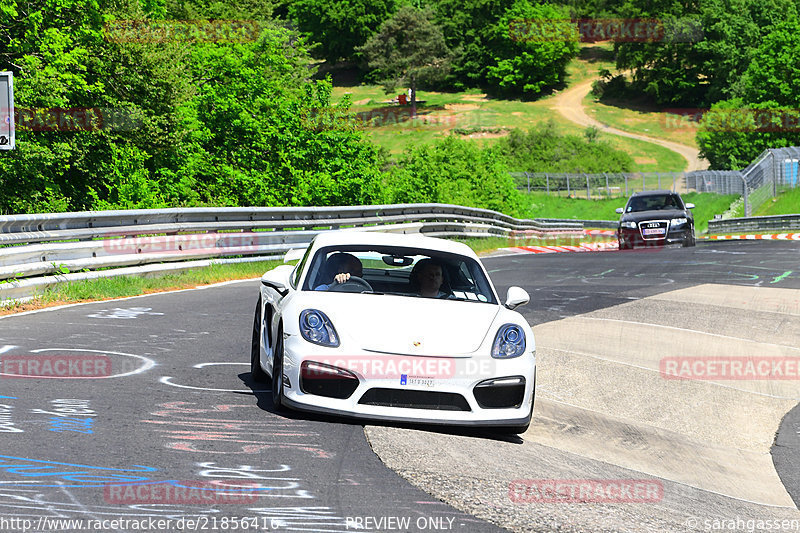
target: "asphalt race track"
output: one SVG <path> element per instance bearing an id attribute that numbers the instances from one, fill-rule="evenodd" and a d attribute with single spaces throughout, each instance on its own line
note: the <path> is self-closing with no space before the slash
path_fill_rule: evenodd
<path id="1" fill-rule="evenodd" d="M 799 412 L 800 388 L 797 380 L 667 379 L 658 367 L 667 358 L 753 356 L 788 359 L 800 357 L 800 250 L 795 243 L 762 241 L 701 244 L 692 249 L 674 248 L 617 252 L 497 256 L 483 259 L 502 297 L 509 285 L 522 285 L 531 295 L 531 304 L 521 309 L 536 333 L 538 372 L 534 424 L 522 438 L 417 426 L 371 426 L 310 415 L 274 413 L 268 390 L 249 381 L 249 342 L 258 281 L 65 307 L 3 318 L 0 323 L 0 531 L 452 531 L 720 531 L 727 522 L 782 524 L 800 520 Z M 539 501 L 511 489 L 529 486 L 531 480 L 637 480 L 659 486 L 658 495 L 645 501 Z M 12 376 L 32 364 L 49 379 Z"/>

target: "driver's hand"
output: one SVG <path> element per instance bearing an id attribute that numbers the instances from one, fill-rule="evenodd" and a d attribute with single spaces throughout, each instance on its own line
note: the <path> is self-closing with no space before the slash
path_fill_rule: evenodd
<path id="1" fill-rule="evenodd" d="M 335 281 L 340 284 L 345 282 L 350 279 L 350 274 L 348 273 L 338 273 L 334 278 Z"/>

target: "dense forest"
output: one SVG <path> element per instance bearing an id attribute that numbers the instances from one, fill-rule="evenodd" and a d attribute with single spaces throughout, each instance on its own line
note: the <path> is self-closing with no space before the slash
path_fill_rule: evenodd
<path id="1" fill-rule="evenodd" d="M 566 64 L 578 53 L 579 34 L 567 31 L 563 40 L 535 38 L 520 21 L 562 21 L 597 17 L 658 18 L 702 29 L 701 39 L 687 39 L 681 31 L 669 32 L 657 42 L 617 42 L 615 48 L 617 67 L 633 72 L 632 81 L 618 79 L 606 84 L 607 93 L 646 95 L 664 106 L 710 107 L 697 136 L 700 147 L 715 168 L 741 167 L 766 147 L 798 144 L 798 128 L 760 128 L 747 109 L 767 110 L 771 120 L 785 120 L 800 100 L 800 40 L 795 0 L 702 0 L 689 4 L 642 0 L 568 0 L 553 3 L 528 0 L 63 0 L 9 0 L 0 5 L 0 70 L 13 71 L 17 112 L 17 149 L 0 153 L 0 213 L 212 205 L 334 205 L 429 201 L 459 203 L 516 213 L 520 200 L 508 171 L 517 170 L 602 172 L 628 170 L 631 158 L 592 137 L 563 136 L 550 125 L 512 134 L 485 148 L 454 136 L 392 156 L 369 141 L 346 102 L 333 102 L 329 73 L 348 68 L 364 82 L 441 91 L 478 88 L 495 98 L 534 99 L 564 84 Z"/>

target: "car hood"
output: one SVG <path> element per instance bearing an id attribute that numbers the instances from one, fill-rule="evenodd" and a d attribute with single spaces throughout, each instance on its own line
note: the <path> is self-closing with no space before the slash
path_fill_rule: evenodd
<path id="1" fill-rule="evenodd" d="M 466 357 L 480 348 L 502 306 L 495 304 L 385 295 L 349 294 L 337 294 L 327 293 L 317 300 L 317 307 L 328 315 L 342 340 L 342 345 L 369 351 L 393 354 L 410 354 L 424 356 Z"/>
<path id="2" fill-rule="evenodd" d="M 674 218 L 684 217 L 692 219 L 692 215 L 682 210 L 675 209 L 673 210 L 654 210 L 626 213 L 622 215 L 620 221 L 632 221 L 637 222 L 645 220 L 668 220 Z"/>

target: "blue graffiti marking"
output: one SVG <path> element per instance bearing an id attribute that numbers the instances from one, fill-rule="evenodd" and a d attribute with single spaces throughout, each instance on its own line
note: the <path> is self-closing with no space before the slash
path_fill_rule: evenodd
<path id="1" fill-rule="evenodd" d="M 147 477 L 131 475 L 135 473 L 156 472 L 156 468 L 139 465 L 133 465 L 135 469 L 119 469 L 32 459 L 10 456 L 0 455 L 0 470 L 27 478 L 35 478 L 48 477 L 76 483 L 71 485 L 58 484 L 52 485 L 39 485 L 47 487 L 57 487 L 61 486 L 70 487 L 101 486 L 109 482 L 128 482 L 149 481 Z"/>
<path id="2" fill-rule="evenodd" d="M 280 487 L 271 487 L 223 486 L 207 488 L 187 485 L 185 481 L 173 480 L 153 480 L 147 477 L 137 476 L 132 474 L 158 472 L 157 468 L 134 464 L 132 469 L 119 469 L 32 459 L 10 456 L 0 455 L 0 470 L 26 478 L 41 478 L 46 477 L 67 481 L 74 484 L 59 483 L 50 485 L 36 483 L 35 487 L 65 487 L 70 488 L 93 487 L 104 487 L 110 484 L 121 485 L 146 485 L 167 484 L 177 487 L 214 492 L 227 493 L 234 489 L 238 492 L 263 492 L 277 489 Z M 31 481 L 21 481 L 17 484 L 2 482 L 3 487 L 19 485 L 20 486 L 31 487 Z"/>
<path id="3" fill-rule="evenodd" d="M 85 434 L 93 434 L 91 418 L 64 418 L 54 417 L 49 420 L 51 426 L 48 431 L 61 432 L 70 431 Z"/>

